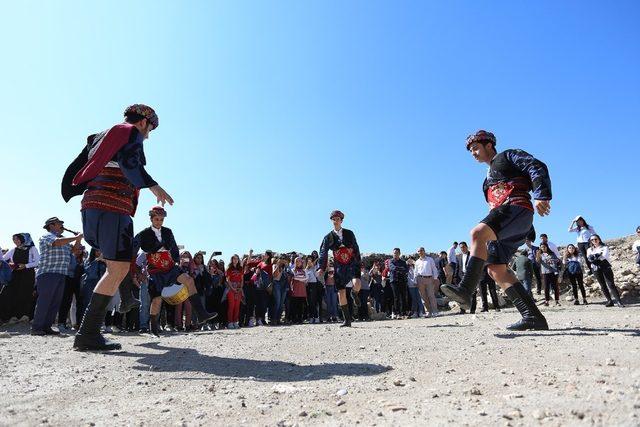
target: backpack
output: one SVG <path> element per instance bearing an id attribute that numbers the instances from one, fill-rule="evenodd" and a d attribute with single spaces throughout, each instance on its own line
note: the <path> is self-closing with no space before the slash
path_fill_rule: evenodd
<path id="1" fill-rule="evenodd" d="M 580 262 L 576 261 L 569 261 L 567 265 L 567 270 L 570 274 L 574 275 L 579 274 L 582 270 L 582 268 Z"/>

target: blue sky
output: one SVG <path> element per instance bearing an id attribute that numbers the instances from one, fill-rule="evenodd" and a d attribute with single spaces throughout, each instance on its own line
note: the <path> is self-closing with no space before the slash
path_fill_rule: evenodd
<path id="1" fill-rule="evenodd" d="M 123 108 L 138 101 L 155 107 L 161 124 L 145 144 L 149 172 L 176 200 L 165 223 L 188 249 L 223 250 L 225 260 L 232 252 L 316 249 L 330 226 L 328 213 L 337 207 L 346 213 L 345 227 L 355 231 L 363 251 L 389 252 L 395 245 L 408 252 L 421 245 L 435 251 L 467 238 L 469 229 L 487 213 L 480 185 L 486 170 L 463 149 L 465 136 L 482 127 L 496 132 L 499 148 L 523 148 L 548 163 L 553 184 L 552 216 L 535 220 L 536 228 L 558 243 L 574 240 L 565 230 L 573 216 L 583 214 L 605 238 L 631 234 L 640 221 L 637 185 L 640 123 L 640 4 L 634 1 L 448 2 L 317 1 L 139 2 L 18 2 L 4 3 L 1 31 L 4 61 L 0 68 L 3 206 L 0 227 L 0 246 L 8 248 L 13 232 L 29 231 L 38 238 L 44 219 L 57 214 L 69 228 L 80 229 L 79 197 L 65 205 L 59 194 L 59 182 L 66 167 L 82 148 L 87 136 L 121 121 Z M 145 192 L 135 222 L 136 233 L 149 223 L 145 212 L 155 201 Z"/>

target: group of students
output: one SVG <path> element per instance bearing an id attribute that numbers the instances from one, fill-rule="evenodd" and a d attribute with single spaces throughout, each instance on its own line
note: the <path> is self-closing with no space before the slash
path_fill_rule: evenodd
<path id="1" fill-rule="evenodd" d="M 317 250 L 306 256 L 294 253 L 275 255 L 271 250 L 255 257 L 252 250 L 242 258 L 234 254 L 227 264 L 213 255 L 205 262 L 204 252 L 181 251 L 179 255 L 178 270 L 193 280 L 198 298 L 208 312 L 218 313 L 217 317 L 201 323 L 193 312 L 191 300 L 172 306 L 159 300 L 155 312 L 158 316 L 158 331 L 185 331 L 248 327 L 268 325 L 333 322 L 345 320 L 339 309 L 332 261 L 322 276 L 318 277 L 319 258 Z M 439 315 L 440 284 L 450 280 L 454 283 L 462 277 L 469 254 L 467 243 L 460 242 L 434 260 L 421 246 L 415 256 L 402 256 L 399 248 L 395 248 L 391 258 L 371 260 L 369 266 L 362 263 L 359 278 L 361 286 L 356 295 L 350 282 L 346 286 L 348 311 L 355 320 L 365 321 L 383 318 L 435 317 Z M 560 305 L 560 284 L 564 276 L 571 282 L 575 305 L 588 303 L 584 283 L 584 273 L 593 274 L 600 285 L 608 307 L 615 305 L 623 307 L 611 268 L 609 248 L 581 216 L 573 221 L 569 230 L 578 234 L 578 244 L 569 244 L 562 253 L 543 233 L 538 247 L 527 239 L 527 248 L 518 252 L 510 265 L 527 290 L 532 293 L 535 282 L 538 296 L 544 288 L 542 304 L 549 305 L 552 290 L 556 305 Z M 12 276 L 0 295 L 0 321 L 26 316 L 33 318 L 35 303 L 34 294 L 35 270 L 41 257 L 28 233 L 13 235 L 15 247 L 2 255 L 12 268 Z M 97 283 L 107 269 L 99 251 L 92 248 L 88 255 L 81 245 L 73 249 L 57 314 L 58 329 L 77 328 L 81 321 L 84 307 Z M 150 331 L 150 313 L 154 284 L 144 252 L 136 258 L 135 267 L 120 288 L 130 289 L 132 298 L 140 301 L 140 306 L 128 311 L 123 308 L 122 292 L 116 294 L 110 303 L 102 330 Z M 495 283 L 486 273 L 478 286 L 482 299 L 482 311 L 488 311 L 487 290 L 496 311 L 500 309 Z M 640 255 L 640 239 L 632 248 Z M 470 310 L 475 313 L 475 303 Z"/>

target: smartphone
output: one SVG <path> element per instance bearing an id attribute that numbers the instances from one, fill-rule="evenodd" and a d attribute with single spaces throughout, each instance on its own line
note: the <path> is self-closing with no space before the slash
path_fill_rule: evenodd
<path id="1" fill-rule="evenodd" d="M 218 256 L 222 255 L 222 252 L 220 251 L 214 251 L 212 254 L 212 256 Z"/>

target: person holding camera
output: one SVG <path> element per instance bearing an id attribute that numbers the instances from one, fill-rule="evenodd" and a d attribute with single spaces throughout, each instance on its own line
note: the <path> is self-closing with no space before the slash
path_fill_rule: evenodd
<path id="1" fill-rule="evenodd" d="M 619 292 L 614 281 L 614 277 L 610 262 L 609 248 L 601 239 L 599 235 L 595 234 L 589 240 L 590 246 L 587 252 L 587 258 L 591 265 L 591 267 L 604 295 L 607 300 L 606 307 L 611 307 L 615 304 L 620 308 L 624 307 L 620 299 Z"/>
<path id="2" fill-rule="evenodd" d="M 563 264 L 564 264 L 566 273 L 571 283 L 574 300 L 574 305 L 579 305 L 578 288 L 579 286 L 583 299 L 583 304 L 587 305 L 586 293 L 583 282 L 583 272 L 578 250 L 575 245 L 569 244 L 563 254 Z"/>

